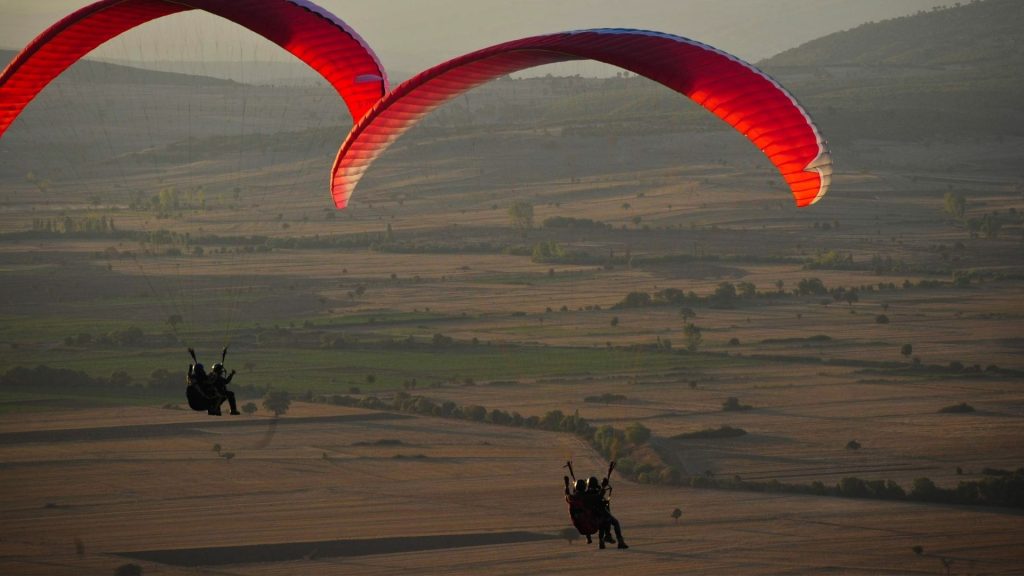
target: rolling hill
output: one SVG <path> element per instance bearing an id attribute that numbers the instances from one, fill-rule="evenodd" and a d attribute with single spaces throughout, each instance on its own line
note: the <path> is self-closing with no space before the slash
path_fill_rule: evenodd
<path id="1" fill-rule="evenodd" d="M 73 65 L 60 76 L 61 81 L 88 84 L 141 84 L 198 86 L 202 85 L 215 86 L 224 86 L 235 85 L 235 82 L 207 76 L 150 70 L 143 68 L 102 62 L 86 58 Z M 4 49 L 0 49 L 0 62 L 4 68 L 16 57 L 17 51 Z"/>
<path id="2" fill-rule="evenodd" d="M 820 38 L 759 63 L 767 71 L 783 79 L 804 102 L 834 142 L 857 139 L 901 140 L 905 141 L 983 139 L 1024 136 L 1024 116 L 1017 97 L 1024 89 L 1024 48 L 1019 32 L 1024 23 L 1024 6 L 1012 0 L 988 0 L 870 24 Z"/>
<path id="3" fill-rule="evenodd" d="M 985 68 L 996 74 L 1018 72 L 1024 64 L 1024 44 L 1020 40 L 1020 31 L 1024 25 L 1024 7 L 1016 0 L 985 0 L 957 6 L 859 26 L 853 29 L 825 36 L 781 53 L 762 62 L 765 67 L 802 66 L 867 66 Z"/>

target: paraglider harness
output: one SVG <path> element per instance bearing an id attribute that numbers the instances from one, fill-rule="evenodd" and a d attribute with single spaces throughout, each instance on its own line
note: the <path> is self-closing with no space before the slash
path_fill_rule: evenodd
<path id="1" fill-rule="evenodd" d="M 196 411 L 207 411 L 219 406 L 224 399 L 213 386 L 209 374 L 199 373 L 194 369 L 200 365 L 193 349 L 189 347 L 188 352 L 192 356 L 193 363 L 189 368 L 186 380 L 186 395 L 190 408 Z M 226 357 L 227 347 L 222 350 L 221 364 Z"/>
<path id="2" fill-rule="evenodd" d="M 567 480 L 566 486 L 568 510 L 571 521 L 581 535 L 588 536 L 598 533 L 602 525 L 607 522 L 607 502 L 602 494 L 602 502 L 596 504 L 592 499 L 592 494 L 571 491 Z M 567 461 L 564 467 L 568 469 L 574 485 L 577 482 L 572 468 L 571 461 Z M 610 477 L 616 462 L 611 460 L 606 477 L 606 482 Z M 611 487 L 606 485 L 605 489 L 610 493 Z"/>

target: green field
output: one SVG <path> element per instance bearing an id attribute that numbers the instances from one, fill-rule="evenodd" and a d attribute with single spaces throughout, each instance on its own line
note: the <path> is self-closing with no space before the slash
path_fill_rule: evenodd
<path id="1" fill-rule="evenodd" d="M 354 385 L 368 391 L 400 388 L 404 382 L 415 379 L 420 386 L 454 383 L 519 380 L 545 377 L 624 376 L 670 372 L 711 370 L 721 366 L 749 364 L 740 359 L 682 353 L 656 353 L 614 349 L 465 345 L 439 349 L 311 349 L 293 348 L 241 349 L 229 354 L 227 366 L 240 371 L 234 383 L 267 386 L 299 392 L 342 393 Z M 139 349 L 122 348 L 87 350 L 59 349 L 0 354 L 4 365 L 46 366 L 84 371 L 95 376 L 106 376 L 116 371 L 125 371 L 137 381 L 145 382 L 152 371 L 159 369 L 184 373 L 190 359 L 183 349 Z M 212 364 L 219 352 L 199 350 L 200 360 Z M 250 372 L 242 368 L 250 363 L 254 366 Z M 366 381 L 369 374 L 375 378 L 373 384 Z"/>

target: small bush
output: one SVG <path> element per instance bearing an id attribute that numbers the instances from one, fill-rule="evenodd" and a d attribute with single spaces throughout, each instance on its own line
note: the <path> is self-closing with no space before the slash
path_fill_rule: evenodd
<path id="1" fill-rule="evenodd" d="M 674 439 L 702 439 L 725 438 L 731 438 L 738 437 L 748 434 L 743 428 L 735 428 L 728 425 L 723 425 L 718 428 L 710 428 L 697 431 L 678 434 L 672 437 Z"/>
<path id="2" fill-rule="evenodd" d="M 114 576 L 142 576 L 143 572 L 142 567 L 136 564 L 130 563 L 117 567 L 114 572 Z"/>
<path id="3" fill-rule="evenodd" d="M 401 440 L 397 439 L 380 439 L 372 442 L 368 441 L 364 441 L 354 442 L 351 446 L 400 446 L 405 444 Z"/>
<path id="4" fill-rule="evenodd" d="M 291 406 L 291 399 L 288 391 L 282 390 L 269 390 L 263 398 L 263 407 L 267 410 L 274 413 L 275 417 L 285 414 Z"/>
<path id="5" fill-rule="evenodd" d="M 939 413 L 968 413 L 975 412 L 975 409 L 970 405 L 965 402 L 961 402 L 963 403 L 944 407 L 939 410 Z"/>
<path id="6" fill-rule="evenodd" d="M 627 400 L 627 396 L 619 394 L 606 393 L 598 396 L 588 396 L 584 398 L 584 402 L 591 403 L 603 403 L 607 404 L 613 402 L 623 402 Z"/>
<path id="7" fill-rule="evenodd" d="M 742 405 L 737 397 L 728 397 L 722 404 L 722 411 L 739 411 L 748 410 L 753 407 L 749 405 Z"/>
<path id="8" fill-rule="evenodd" d="M 646 442 L 651 436 L 651 430 L 639 422 L 636 422 L 626 427 L 625 432 L 626 440 L 634 444 L 640 445 Z"/>

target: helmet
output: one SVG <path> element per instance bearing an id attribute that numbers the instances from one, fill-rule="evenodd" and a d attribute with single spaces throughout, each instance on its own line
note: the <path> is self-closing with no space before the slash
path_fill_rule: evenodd
<path id="1" fill-rule="evenodd" d="M 215 374 L 220 374 L 224 372 L 224 367 L 222 363 L 215 363 L 212 368 L 212 372 Z"/>
<path id="2" fill-rule="evenodd" d="M 195 373 L 199 373 L 201 374 L 205 373 L 205 371 L 204 366 L 200 363 L 196 363 L 194 366 L 193 370 Z"/>
<path id="3" fill-rule="evenodd" d="M 600 489 L 600 482 L 596 476 L 591 476 L 588 481 L 588 490 L 595 491 Z"/>
<path id="4" fill-rule="evenodd" d="M 575 491 L 579 493 L 581 493 L 585 491 L 587 484 L 585 480 L 581 479 L 580 479 L 576 481 L 575 486 Z"/>

